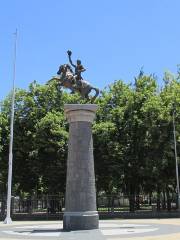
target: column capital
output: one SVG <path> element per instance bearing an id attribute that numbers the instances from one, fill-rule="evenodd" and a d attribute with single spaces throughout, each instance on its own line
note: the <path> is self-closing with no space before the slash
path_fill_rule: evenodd
<path id="1" fill-rule="evenodd" d="M 65 104 L 65 114 L 69 123 L 74 122 L 82 121 L 83 122 L 90 122 L 92 123 L 95 117 L 95 114 L 98 107 L 96 104 Z"/>

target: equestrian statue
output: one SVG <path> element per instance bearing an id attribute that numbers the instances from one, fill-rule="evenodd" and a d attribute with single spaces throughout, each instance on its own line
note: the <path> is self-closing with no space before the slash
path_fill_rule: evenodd
<path id="1" fill-rule="evenodd" d="M 76 92 L 80 94 L 82 98 L 89 100 L 92 102 L 94 102 L 94 101 L 99 94 L 99 89 L 92 86 L 91 85 L 88 81 L 84 80 L 81 75 L 82 72 L 86 71 L 86 70 L 81 63 L 81 61 L 79 60 L 77 60 L 76 64 L 73 63 L 71 57 L 72 53 L 69 49 L 67 52 L 69 61 L 70 64 L 66 64 L 60 65 L 59 69 L 57 73 L 57 76 L 53 77 L 48 83 L 53 80 L 58 81 L 59 85 L 63 87 L 67 88 L 71 90 L 71 94 L 73 94 Z M 93 89 L 95 91 L 95 95 L 92 97 L 88 96 Z M 74 68 L 74 72 L 72 68 L 72 66 Z"/>

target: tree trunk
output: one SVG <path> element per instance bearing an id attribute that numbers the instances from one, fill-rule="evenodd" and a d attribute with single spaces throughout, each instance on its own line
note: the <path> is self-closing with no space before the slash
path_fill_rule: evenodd
<path id="1" fill-rule="evenodd" d="M 160 191 L 158 187 L 157 194 L 157 211 L 160 211 L 161 206 L 160 199 Z"/>
<path id="2" fill-rule="evenodd" d="M 166 208 L 166 195 L 164 189 L 163 192 L 163 196 L 162 209 L 165 210 Z"/>
<path id="3" fill-rule="evenodd" d="M 171 209 L 171 200 L 170 196 L 169 191 L 170 190 L 166 189 L 167 201 L 167 210 L 170 211 Z"/>
<path id="4" fill-rule="evenodd" d="M 149 195 L 149 205 L 153 204 L 152 203 L 152 191 Z"/>
<path id="5" fill-rule="evenodd" d="M 129 208 L 130 212 L 134 212 L 135 210 L 135 196 L 136 195 L 132 194 L 129 196 Z"/>
<path id="6" fill-rule="evenodd" d="M 139 210 L 140 210 L 140 198 L 139 193 L 136 197 L 136 209 Z"/>

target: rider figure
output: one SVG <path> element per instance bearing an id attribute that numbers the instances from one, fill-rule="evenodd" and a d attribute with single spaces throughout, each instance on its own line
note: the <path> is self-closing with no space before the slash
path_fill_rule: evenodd
<path id="1" fill-rule="evenodd" d="M 76 82 L 78 87 L 82 87 L 82 78 L 81 73 L 85 71 L 86 71 L 86 70 L 81 63 L 81 61 L 79 60 L 77 60 L 77 65 L 73 64 L 72 60 L 71 59 L 72 52 L 69 50 L 67 51 L 68 55 L 70 64 L 75 68 L 75 76 Z"/>

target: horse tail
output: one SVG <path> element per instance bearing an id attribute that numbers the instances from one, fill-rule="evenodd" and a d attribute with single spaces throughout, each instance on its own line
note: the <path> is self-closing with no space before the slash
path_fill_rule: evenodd
<path id="1" fill-rule="evenodd" d="M 97 97 L 98 96 L 100 91 L 98 90 L 100 89 L 92 87 L 91 90 L 95 90 L 96 93 L 95 94 L 91 100 L 91 102 L 94 102 Z"/>

